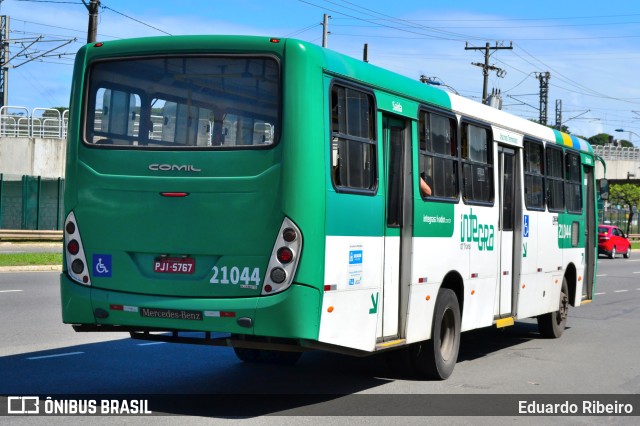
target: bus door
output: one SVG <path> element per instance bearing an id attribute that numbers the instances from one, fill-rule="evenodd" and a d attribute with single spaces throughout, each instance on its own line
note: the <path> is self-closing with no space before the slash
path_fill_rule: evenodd
<path id="1" fill-rule="evenodd" d="M 498 308 L 496 314 L 499 317 L 509 316 L 513 314 L 517 292 L 514 287 L 518 285 L 516 279 L 520 269 L 513 266 L 520 260 L 520 238 L 516 238 L 516 232 L 520 219 L 516 220 L 518 210 L 517 195 L 517 151 L 511 147 L 498 146 L 499 199 L 499 218 L 498 235 L 500 251 L 499 270 Z"/>
<path id="2" fill-rule="evenodd" d="M 408 290 L 410 267 L 412 208 L 410 162 L 411 123 L 403 119 L 384 114 L 383 119 L 384 175 L 386 182 L 385 189 L 386 220 L 384 228 L 384 247 L 382 309 L 382 321 L 378 328 L 377 337 L 382 341 L 400 338 L 404 335 Z"/>
<path id="3" fill-rule="evenodd" d="M 585 260 L 585 279 L 582 291 L 582 298 L 586 300 L 593 300 L 593 288 L 595 279 L 596 243 L 596 222 L 594 176 L 594 167 L 583 165 L 583 179 L 587 184 L 582 187 L 586 194 L 585 199 L 586 219 L 585 234 L 586 232 Z"/>

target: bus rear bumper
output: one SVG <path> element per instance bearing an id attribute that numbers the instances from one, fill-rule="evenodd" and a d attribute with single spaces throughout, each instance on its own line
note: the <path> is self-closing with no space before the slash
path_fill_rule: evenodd
<path id="1" fill-rule="evenodd" d="M 295 284 L 282 293 L 270 296 L 243 298 L 189 298 L 166 296 L 144 295 L 104 290 L 80 285 L 70 280 L 63 272 L 60 277 L 63 323 L 84 326 L 105 326 L 113 332 L 114 326 L 120 326 L 124 331 L 157 329 L 155 330 L 205 331 L 249 335 L 316 340 L 318 336 L 321 300 L 319 290 L 308 286 Z"/>

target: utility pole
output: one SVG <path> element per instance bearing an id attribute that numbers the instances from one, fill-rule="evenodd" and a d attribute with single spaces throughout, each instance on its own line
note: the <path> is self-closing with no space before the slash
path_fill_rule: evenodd
<path id="1" fill-rule="evenodd" d="M 536 78 L 540 80 L 539 122 L 539 123 L 543 125 L 547 125 L 548 94 L 549 86 L 548 80 L 550 79 L 550 72 L 546 72 L 536 73 Z"/>
<path id="2" fill-rule="evenodd" d="M 562 131 L 562 100 L 557 98 L 556 103 L 556 110 L 555 108 L 556 114 L 556 124 L 555 126 L 557 130 Z"/>
<path id="3" fill-rule="evenodd" d="M 0 17 L 0 90 L 0 107 L 8 105 L 8 73 L 9 51 L 9 16 L 4 15 Z"/>
<path id="4" fill-rule="evenodd" d="M 328 36 L 330 33 L 328 30 L 328 20 L 332 17 L 324 13 L 323 18 L 323 24 L 322 22 L 323 28 L 322 47 L 327 47 L 328 45 Z"/>
<path id="5" fill-rule="evenodd" d="M 503 77 L 506 75 L 506 71 L 494 66 L 489 64 L 489 58 L 491 54 L 491 51 L 506 49 L 513 49 L 511 41 L 509 46 L 499 46 L 497 42 L 495 46 L 491 47 L 489 42 L 486 43 L 485 47 L 469 47 L 467 42 L 465 46 L 465 50 L 484 50 L 485 59 L 484 63 L 473 63 L 471 64 L 483 68 L 483 74 L 484 78 L 483 87 L 482 103 L 486 104 L 487 100 L 488 84 L 488 79 L 489 71 L 496 71 L 498 77 Z"/>
<path id="6" fill-rule="evenodd" d="M 81 0 L 89 12 L 89 17 L 87 39 L 87 43 L 91 43 L 96 41 L 97 37 L 98 17 L 98 11 L 100 4 L 100 0 L 91 0 L 88 5 L 85 0 Z"/>

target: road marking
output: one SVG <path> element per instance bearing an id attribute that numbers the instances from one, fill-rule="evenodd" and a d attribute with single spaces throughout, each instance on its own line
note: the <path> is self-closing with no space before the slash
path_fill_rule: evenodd
<path id="1" fill-rule="evenodd" d="M 599 277 L 605 277 L 609 275 L 607 274 L 599 274 L 595 276 Z"/>
<path id="2" fill-rule="evenodd" d="M 142 343 L 137 345 L 140 346 L 146 346 L 153 345 L 164 344 L 168 342 L 151 342 L 149 343 Z"/>
<path id="3" fill-rule="evenodd" d="M 0 290 L 0 293 L 4 293 L 17 292 L 21 292 L 24 290 Z"/>
<path id="4" fill-rule="evenodd" d="M 84 352 L 72 352 L 70 353 L 66 353 L 43 356 L 33 357 L 26 358 L 29 360 L 35 360 L 51 358 L 67 356 L 75 355 L 84 354 Z"/>
<path id="5" fill-rule="evenodd" d="M 635 271 L 637 272 L 633 272 L 633 274 L 640 274 L 640 271 Z"/>
<path id="6" fill-rule="evenodd" d="M 630 290 L 624 289 L 626 290 L 617 290 L 613 292 L 617 293 L 627 292 Z"/>
<path id="7" fill-rule="evenodd" d="M 603 292 L 601 293 L 596 293 L 593 295 L 603 295 L 607 293 Z"/>

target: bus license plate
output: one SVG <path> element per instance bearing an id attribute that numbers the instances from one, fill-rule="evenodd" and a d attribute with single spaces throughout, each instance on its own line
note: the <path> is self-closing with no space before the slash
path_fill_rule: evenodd
<path id="1" fill-rule="evenodd" d="M 179 274 L 193 274 L 195 270 L 195 259 L 191 258 L 186 258 L 164 257 L 154 259 L 154 272 L 162 273 Z"/>

